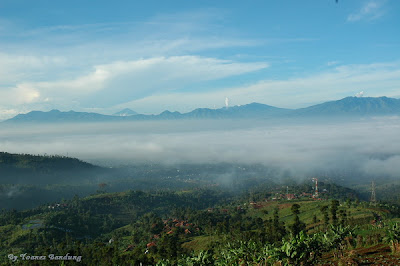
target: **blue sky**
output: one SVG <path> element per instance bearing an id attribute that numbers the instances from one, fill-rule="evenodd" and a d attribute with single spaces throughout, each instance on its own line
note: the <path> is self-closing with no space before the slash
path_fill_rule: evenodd
<path id="1" fill-rule="evenodd" d="M 55 109 L 112 113 L 127 107 L 142 113 L 158 113 L 166 109 L 184 112 L 200 107 L 220 108 L 228 96 L 232 105 L 259 102 L 280 107 L 296 108 L 353 95 L 363 91 L 365 96 L 383 96 L 400 97 L 400 2 L 395 0 L 337 1 L 331 0 L 313 1 L 105 1 L 0 1 L 0 120 L 22 112 Z"/>

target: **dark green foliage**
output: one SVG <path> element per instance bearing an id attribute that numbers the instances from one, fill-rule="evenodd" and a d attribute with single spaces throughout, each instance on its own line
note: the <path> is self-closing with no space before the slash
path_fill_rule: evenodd
<path id="1" fill-rule="evenodd" d="M 322 206 L 320 209 L 320 210 L 323 215 L 324 222 L 325 226 L 328 226 L 329 225 L 329 221 L 328 206 Z"/>
<path id="2" fill-rule="evenodd" d="M 386 237 L 383 239 L 390 244 L 390 247 L 393 253 L 397 254 L 400 253 L 400 225 L 397 223 L 393 223 L 386 225 Z"/>
<path id="3" fill-rule="evenodd" d="M 340 225 L 344 227 L 346 225 L 347 221 L 347 214 L 345 210 L 343 209 L 342 209 L 340 210 L 339 211 Z"/>
<path id="4" fill-rule="evenodd" d="M 337 200 L 333 200 L 332 199 L 331 204 L 330 210 L 331 214 L 332 223 L 335 227 L 338 223 L 337 213 L 339 205 L 339 201 Z"/>
<path id="5" fill-rule="evenodd" d="M 296 235 L 292 235 L 290 239 L 286 240 L 284 239 L 281 246 L 274 249 L 270 253 L 273 258 L 286 264 L 287 265 L 311 265 L 315 263 L 322 253 L 323 248 L 322 246 L 323 242 L 320 234 L 307 235 L 302 231 Z"/>
<path id="6" fill-rule="evenodd" d="M 305 230 L 306 226 L 302 221 L 301 222 L 299 217 L 300 211 L 300 205 L 298 204 L 293 204 L 291 208 L 292 211 L 294 215 L 294 219 L 291 229 L 292 234 L 296 236 L 297 235 L 302 231 Z"/>
<path id="7" fill-rule="evenodd" d="M 1 182 L 4 184 L 34 184 L 65 183 L 62 178 L 70 177 L 69 182 L 74 181 L 73 176 L 79 173 L 80 177 L 80 181 L 82 181 L 83 177 L 88 178 L 92 175 L 99 174 L 100 170 L 105 171 L 105 169 L 82 161 L 77 159 L 68 157 L 55 155 L 51 156 L 30 155 L 24 154 L 13 154 L 2 152 L 0 152 L 0 162 Z"/>
<path id="8" fill-rule="evenodd" d="M 337 226 L 331 225 L 328 231 L 323 234 L 323 246 L 325 250 L 326 251 L 333 250 L 334 252 L 335 257 L 342 256 L 343 254 L 343 250 L 345 249 L 346 243 L 344 242 L 345 238 L 353 235 L 354 233 L 355 228 L 354 227 L 346 226 L 347 227 Z"/>

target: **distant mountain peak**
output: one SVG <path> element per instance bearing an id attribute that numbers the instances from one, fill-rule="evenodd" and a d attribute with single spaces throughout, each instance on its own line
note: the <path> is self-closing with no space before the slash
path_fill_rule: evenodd
<path id="1" fill-rule="evenodd" d="M 128 116 L 137 115 L 138 113 L 128 108 L 126 108 L 118 112 L 113 114 L 113 116 Z"/>
<path id="2" fill-rule="evenodd" d="M 364 97 L 350 96 L 339 100 L 331 101 L 296 110 L 297 115 L 327 116 L 350 115 L 366 116 L 371 115 L 400 115 L 400 99 L 390 98 L 385 96 L 379 97 Z"/>

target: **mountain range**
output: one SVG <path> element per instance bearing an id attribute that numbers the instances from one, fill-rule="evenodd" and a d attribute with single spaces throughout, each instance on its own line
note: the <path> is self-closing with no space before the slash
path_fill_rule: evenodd
<path id="1" fill-rule="evenodd" d="M 37 111 L 33 111 L 26 114 L 20 114 L 3 122 L 4 123 L 42 122 L 46 123 L 63 122 L 95 122 L 118 121 L 151 120 L 192 119 L 231 119 L 266 118 L 274 118 L 327 117 L 342 117 L 365 116 L 400 115 L 400 99 L 384 97 L 347 97 L 340 100 L 326 102 L 321 104 L 313 105 L 305 108 L 293 109 L 280 108 L 260 103 L 252 103 L 244 105 L 217 109 L 199 108 L 187 113 L 173 112 L 167 110 L 157 115 L 149 115 L 139 114 L 129 109 L 125 109 L 113 115 L 106 115 L 95 113 L 68 111 L 70 112 L 62 112 L 58 110 L 52 110 L 47 112 Z"/>

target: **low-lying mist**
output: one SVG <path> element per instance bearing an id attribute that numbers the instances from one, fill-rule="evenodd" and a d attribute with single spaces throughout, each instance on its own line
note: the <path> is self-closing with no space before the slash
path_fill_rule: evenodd
<path id="1" fill-rule="evenodd" d="M 319 172 L 339 171 L 352 173 L 356 172 L 366 176 L 400 178 L 400 117 L 388 117 L 384 118 L 363 119 L 343 122 L 333 121 L 314 122 L 253 120 L 230 121 L 226 120 L 198 121 L 150 121 L 118 123 L 86 124 L 26 125 L 0 125 L 0 151 L 16 153 L 59 155 L 74 157 L 90 162 L 108 166 L 128 165 L 146 163 L 174 164 L 195 163 L 218 163 L 222 162 L 251 164 L 258 163 L 273 167 L 277 167 L 290 172 L 292 176 L 304 176 Z"/>

